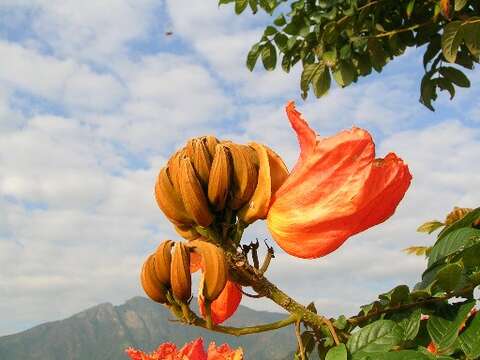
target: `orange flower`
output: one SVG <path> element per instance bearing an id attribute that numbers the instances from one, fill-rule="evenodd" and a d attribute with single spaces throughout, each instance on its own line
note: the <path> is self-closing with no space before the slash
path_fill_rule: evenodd
<path id="1" fill-rule="evenodd" d="M 214 324 L 218 324 L 222 323 L 233 315 L 237 309 L 240 303 L 242 298 L 242 294 L 241 289 L 239 285 L 229 280 L 227 280 L 226 286 L 220 294 L 218 298 L 213 301 L 211 305 L 211 314 L 212 320 Z M 204 299 L 200 294 L 198 298 L 200 312 L 204 318 L 206 313 L 205 310 Z"/>
<path id="2" fill-rule="evenodd" d="M 243 352 L 241 348 L 235 350 L 231 349 L 226 343 L 217 348 L 214 342 L 210 343 L 208 348 L 208 352 L 205 352 L 202 338 L 197 339 L 184 345 L 182 349 L 178 350 L 175 344 L 169 343 L 161 344 L 156 350 L 151 353 L 146 353 L 142 351 L 131 348 L 126 349 L 125 351 L 131 360 L 243 360 Z"/>
<path id="3" fill-rule="evenodd" d="M 343 131 L 331 137 L 320 137 L 313 131 L 295 108 L 294 102 L 290 102 L 286 109 L 289 120 L 297 135 L 301 151 L 296 165 L 287 179 L 273 196 L 267 219 L 267 224 L 276 242 L 289 254 L 303 258 L 315 258 L 323 256 L 335 250 L 351 236 L 365 230 L 386 220 L 391 216 L 410 185 L 411 176 L 407 165 L 393 153 L 389 153 L 384 159 L 375 159 L 375 147 L 369 132 L 359 128 Z"/>

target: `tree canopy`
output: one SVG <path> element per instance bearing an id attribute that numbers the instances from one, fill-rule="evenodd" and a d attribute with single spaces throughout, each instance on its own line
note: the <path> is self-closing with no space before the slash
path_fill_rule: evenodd
<path id="1" fill-rule="evenodd" d="M 260 40 L 253 45 L 247 56 L 246 65 L 252 71 L 260 57 L 266 70 L 273 71 L 279 63 L 286 73 L 299 62 L 303 68 L 300 81 L 302 97 L 306 98 L 311 89 L 317 98 L 326 94 L 331 85 L 332 77 L 339 86 L 346 87 L 374 71 L 381 72 L 389 61 L 405 53 L 407 48 L 420 47 L 424 49 L 423 59 L 424 73 L 420 83 L 420 102 L 433 111 L 432 101 L 436 101 L 439 91 L 447 91 L 453 99 L 456 87 L 470 87 L 470 82 L 464 71 L 473 69 L 475 64 L 479 62 L 480 48 L 480 2 L 472 0 L 295 0 L 220 0 L 219 5 L 233 3 L 235 12 L 240 15 L 249 7 L 253 14 L 263 10 L 276 18 L 266 27 Z"/>

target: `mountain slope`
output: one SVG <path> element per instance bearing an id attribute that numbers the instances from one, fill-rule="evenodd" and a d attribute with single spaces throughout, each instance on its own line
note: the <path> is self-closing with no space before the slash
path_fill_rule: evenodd
<path id="1" fill-rule="evenodd" d="M 244 349 L 247 360 L 282 359 L 296 346 L 292 328 L 282 329 L 272 332 L 236 337 L 210 332 L 200 328 L 182 325 L 168 320 L 173 318 L 167 308 L 142 297 L 136 297 L 129 300 L 124 305 L 114 306 L 109 303 L 101 304 L 81 312 L 67 319 L 43 324 L 17 334 L 0 337 L 0 360 L 125 360 L 124 349 L 131 346 L 150 351 L 154 349 L 161 343 L 168 341 L 181 345 L 200 336 L 204 338 L 206 345 L 211 341 L 216 341 L 218 345 L 225 342 L 234 347 L 240 346 Z M 228 324 L 233 326 L 250 325 L 275 321 L 283 317 L 282 314 L 255 311 L 245 307 L 240 307 L 235 316 Z"/>

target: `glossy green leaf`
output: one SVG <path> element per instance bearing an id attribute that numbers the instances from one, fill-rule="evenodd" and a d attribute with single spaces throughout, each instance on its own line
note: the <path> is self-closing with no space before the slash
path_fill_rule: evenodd
<path id="1" fill-rule="evenodd" d="M 261 47 L 259 43 L 253 45 L 247 56 L 246 64 L 248 69 L 252 72 L 254 68 L 261 51 Z"/>
<path id="2" fill-rule="evenodd" d="M 419 309 L 415 309 L 410 315 L 410 316 L 404 319 L 398 323 L 401 327 L 403 330 L 403 340 L 414 340 L 417 335 L 419 331 L 421 319 L 421 310 Z"/>
<path id="3" fill-rule="evenodd" d="M 271 71 L 275 69 L 277 60 L 277 56 L 275 47 L 269 42 L 263 46 L 263 47 L 261 51 L 262 61 L 265 69 L 269 71 Z"/>
<path id="4" fill-rule="evenodd" d="M 461 348 L 467 356 L 471 359 L 476 359 L 480 357 L 480 317 L 477 313 L 467 328 L 461 334 L 458 339 Z"/>
<path id="5" fill-rule="evenodd" d="M 403 333 L 401 327 L 391 320 L 379 320 L 364 327 L 358 331 L 352 334 L 347 343 L 347 347 L 350 352 L 358 358 L 368 355 L 370 353 L 376 353 L 388 351 L 394 346 L 401 342 Z"/>
<path id="6" fill-rule="evenodd" d="M 445 26 L 444 31 L 442 37 L 442 46 L 443 54 L 446 60 L 452 63 L 454 63 L 457 55 L 458 49 L 463 39 L 463 34 L 462 27 L 463 21 L 452 21 Z"/>
<path id="7" fill-rule="evenodd" d="M 344 87 L 350 85 L 355 79 L 355 74 L 356 72 L 351 63 L 352 62 L 346 61 L 340 61 L 333 73 L 334 78 L 338 85 L 342 87 Z"/>
<path id="8" fill-rule="evenodd" d="M 327 354 L 325 358 L 325 360 L 346 360 L 348 359 L 348 355 L 347 350 L 345 344 L 339 344 L 339 345 L 330 349 Z"/>
<path id="9" fill-rule="evenodd" d="M 448 226 L 443 229 L 438 236 L 438 240 L 444 237 L 450 233 L 458 229 L 466 227 L 471 227 L 474 221 L 475 221 L 480 218 L 480 208 L 477 208 L 472 211 L 467 214 L 467 215 Z"/>
<path id="10" fill-rule="evenodd" d="M 447 320 L 438 316 L 431 315 L 427 323 L 427 329 L 429 334 L 437 347 L 437 351 L 441 354 L 447 352 L 454 345 L 461 327 L 463 325 L 475 303 L 475 301 L 468 301 L 461 305 L 458 310 L 456 317 L 453 321 Z"/>
<path id="11" fill-rule="evenodd" d="M 388 301 L 389 305 L 394 306 L 399 304 L 407 300 L 410 292 L 408 286 L 406 285 L 399 285 L 390 291 L 386 293 L 379 295 L 379 298 Z"/>
<path id="12" fill-rule="evenodd" d="M 237 15 L 242 13 L 246 8 L 248 5 L 248 0 L 235 0 L 235 12 Z"/>
<path id="13" fill-rule="evenodd" d="M 429 255 L 428 267 L 430 267 L 439 260 L 449 255 L 450 255 L 463 248 L 470 239 L 480 237 L 480 230 L 478 229 L 464 227 L 449 233 L 445 236 L 439 239 L 432 249 Z"/>
<path id="14" fill-rule="evenodd" d="M 461 278 L 463 267 L 456 263 L 452 264 L 449 264 L 442 268 L 437 274 L 437 283 L 443 290 L 448 291 L 454 290 L 457 286 Z"/>
<path id="15" fill-rule="evenodd" d="M 452 82 L 458 86 L 463 87 L 470 87 L 470 82 L 463 72 L 453 67 L 443 67 L 439 68 L 439 73 Z"/>
<path id="16" fill-rule="evenodd" d="M 480 18 L 473 18 L 471 23 L 464 25 L 464 38 L 465 44 L 470 52 L 475 56 L 479 57 L 480 53 Z"/>

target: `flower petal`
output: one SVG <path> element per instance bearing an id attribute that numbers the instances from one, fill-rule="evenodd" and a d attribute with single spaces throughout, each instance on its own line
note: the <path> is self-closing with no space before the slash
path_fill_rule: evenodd
<path id="1" fill-rule="evenodd" d="M 226 344 L 222 344 L 221 346 L 217 347 L 215 342 L 211 342 L 208 348 L 208 360 L 243 360 L 243 350 L 240 348 L 233 350 L 230 346 Z"/>
<path id="2" fill-rule="evenodd" d="M 183 359 L 188 360 L 207 360 L 207 354 L 204 349 L 203 346 L 203 338 L 199 338 L 195 340 L 184 345 L 184 346 L 179 352 L 178 357 L 183 360 Z"/>
<path id="3" fill-rule="evenodd" d="M 242 293 L 240 289 L 240 286 L 232 281 L 227 280 L 225 287 L 217 299 L 214 300 L 211 305 L 211 311 L 212 321 L 216 324 L 222 323 L 233 315 L 237 309 L 241 301 Z M 205 316 L 205 306 L 203 297 L 199 294 L 198 300 L 200 312 L 204 318 Z"/>
<path id="4" fill-rule="evenodd" d="M 316 143 L 312 146 L 311 130 L 290 102 L 287 109 L 292 126 L 297 133 L 301 149 L 299 160 L 290 175 L 273 197 L 267 220 L 267 224 L 275 240 L 289 254 L 304 258 L 314 258 L 326 255 L 339 247 L 348 237 L 384 221 L 391 216 L 410 184 L 411 176 L 406 165 L 394 154 L 390 154 L 384 159 L 375 160 L 375 146 L 369 133 L 363 129 L 353 128 L 330 137 L 323 138 L 316 136 Z M 303 156 L 306 146 L 308 156 Z M 304 133 L 307 133 L 307 140 L 304 140 Z"/>

